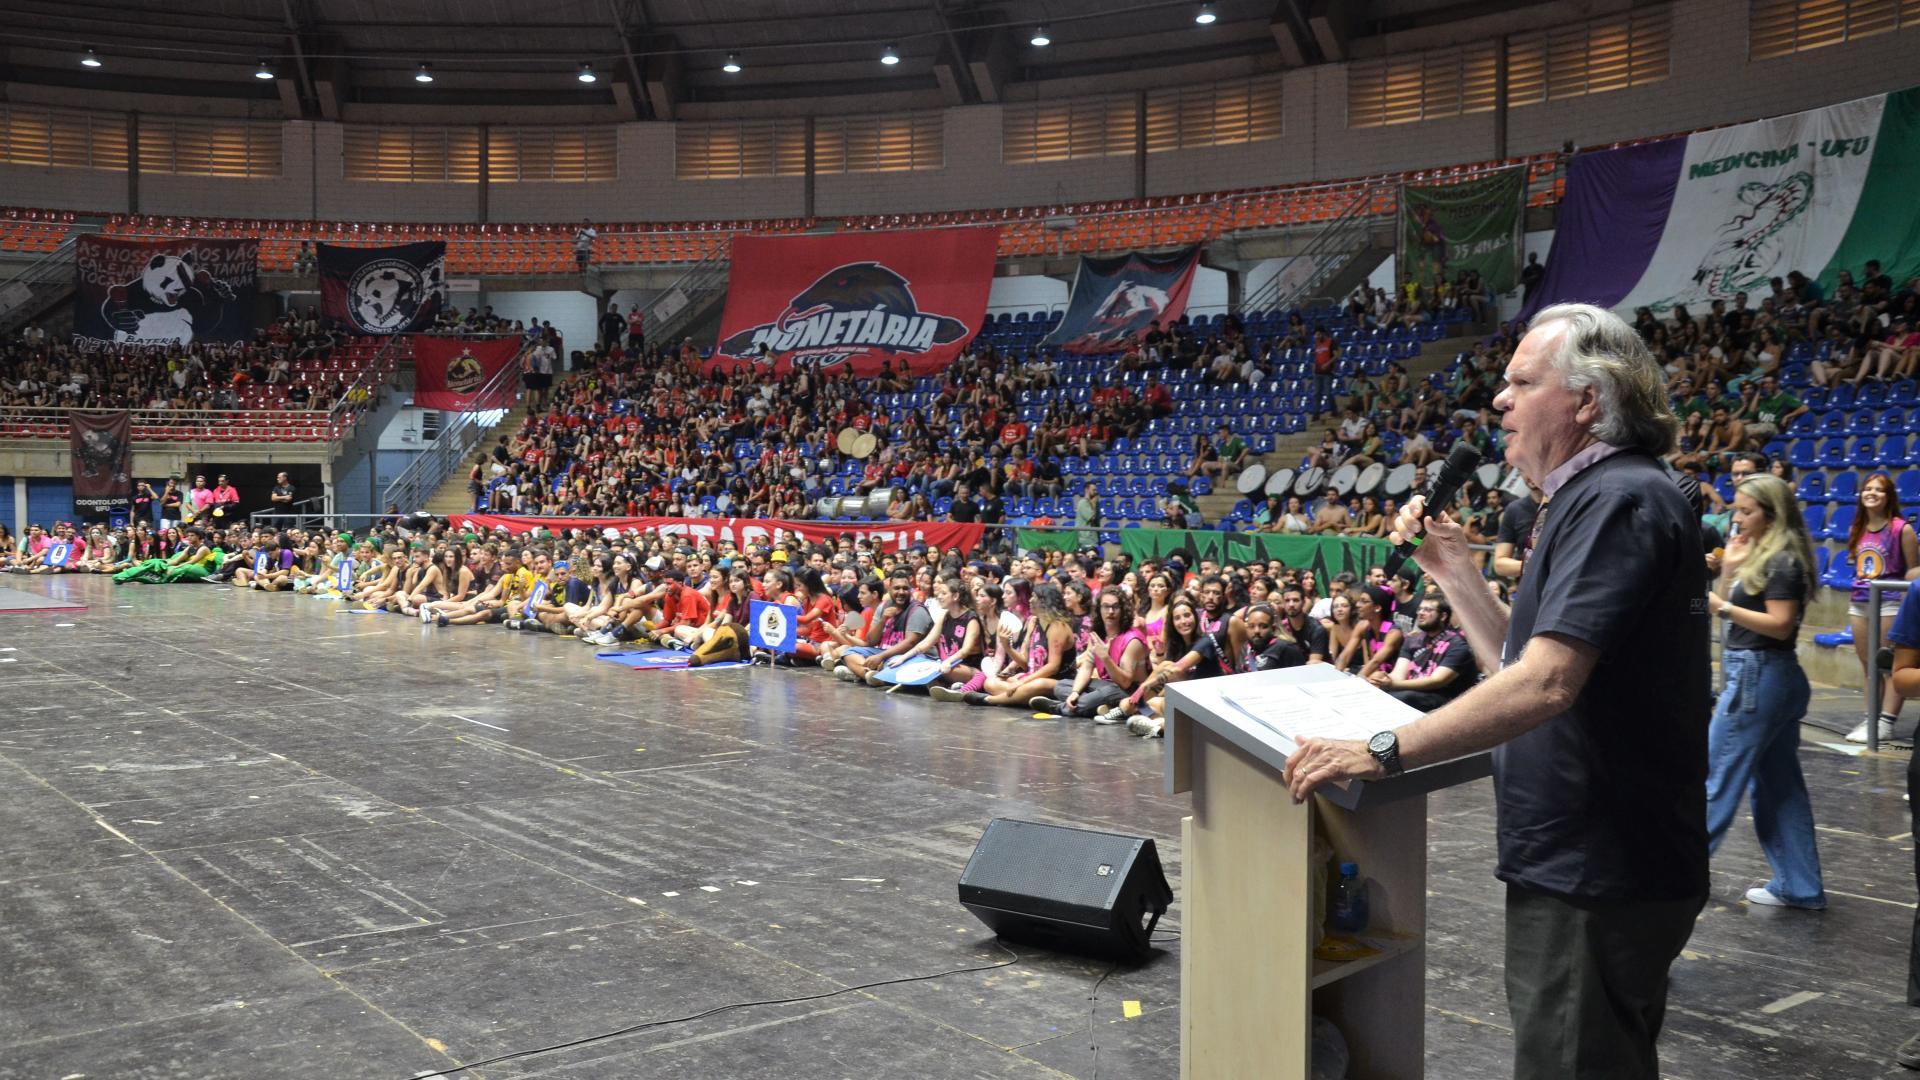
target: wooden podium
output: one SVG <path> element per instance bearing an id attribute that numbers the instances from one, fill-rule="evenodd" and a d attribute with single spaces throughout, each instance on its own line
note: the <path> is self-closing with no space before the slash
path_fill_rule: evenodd
<path id="1" fill-rule="evenodd" d="M 1490 758 L 1484 754 L 1406 773 L 1400 777 L 1325 790 L 1307 804 L 1295 806 L 1281 777 L 1292 742 L 1234 699 L 1286 687 L 1378 694 L 1370 710 L 1402 718 L 1379 726 L 1387 730 L 1420 714 L 1325 664 L 1173 684 L 1167 692 L 1166 775 L 1169 793 L 1192 792 L 1193 814 L 1183 821 L 1181 928 L 1181 1080 L 1309 1080 L 1313 1017 L 1324 1017 L 1339 1027 L 1349 1045 L 1351 1080 L 1398 1080 L 1423 1076 L 1427 793 L 1490 774 Z M 1340 962 L 1316 960 L 1312 852 L 1316 819 L 1335 856 L 1324 881 L 1336 880 L 1338 861 L 1354 861 L 1369 884 L 1370 926 L 1359 938 L 1373 954 Z"/>

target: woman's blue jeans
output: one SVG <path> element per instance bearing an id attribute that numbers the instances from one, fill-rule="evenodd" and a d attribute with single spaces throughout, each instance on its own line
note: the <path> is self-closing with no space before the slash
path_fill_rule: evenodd
<path id="1" fill-rule="evenodd" d="M 1734 819 L 1742 798 L 1751 792 L 1751 809 L 1757 836 L 1775 875 L 1766 888 L 1791 904 L 1817 906 L 1825 902 L 1810 799 L 1798 758 L 1799 724 L 1810 702 L 1810 686 L 1793 650 L 1724 650 L 1722 662 L 1725 683 L 1710 726 L 1707 816 L 1709 851 L 1717 851 Z"/>

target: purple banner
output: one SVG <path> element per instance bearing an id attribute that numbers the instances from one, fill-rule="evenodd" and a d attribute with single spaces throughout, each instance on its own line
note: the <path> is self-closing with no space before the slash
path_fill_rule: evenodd
<path id="1" fill-rule="evenodd" d="M 1569 161 L 1566 194 L 1560 205 L 1558 225 L 1540 286 L 1521 314 L 1524 320 L 1549 304 L 1581 301 L 1611 308 L 1638 283 L 1661 241 L 1679 178 L 1687 143 L 1685 136 L 1577 156 Z"/>

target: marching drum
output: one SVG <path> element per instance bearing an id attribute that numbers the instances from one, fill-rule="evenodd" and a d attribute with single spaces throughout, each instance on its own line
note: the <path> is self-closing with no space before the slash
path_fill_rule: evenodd
<path id="1" fill-rule="evenodd" d="M 1316 466 L 1306 468 L 1300 471 L 1294 483 L 1294 493 L 1305 498 L 1325 488 L 1327 473 L 1325 469 Z"/>
<path id="2" fill-rule="evenodd" d="M 1263 491 L 1266 480 L 1266 470 L 1265 465 L 1257 462 L 1250 465 L 1239 474 L 1236 480 L 1236 488 L 1241 495 L 1250 496 Z"/>
<path id="3" fill-rule="evenodd" d="M 1487 462 L 1477 467 L 1475 471 L 1475 478 L 1483 489 L 1490 489 L 1497 485 L 1500 479 L 1500 467 L 1497 463 Z"/>
<path id="4" fill-rule="evenodd" d="M 1519 470 L 1510 468 L 1500 483 L 1501 490 L 1515 499 L 1524 499 L 1532 494 Z"/>
<path id="5" fill-rule="evenodd" d="M 1410 463 L 1403 463 L 1390 471 L 1385 478 L 1385 491 L 1387 496 L 1398 501 L 1404 501 L 1411 488 L 1417 467 Z"/>
<path id="6" fill-rule="evenodd" d="M 1268 477 L 1265 487 L 1265 495 L 1283 495 L 1287 494 L 1295 480 L 1295 471 L 1288 468 L 1280 468 Z"/>
<path id="7" fill-rule="evenodd" d="M 1348 495 L 1355 487 L 1360 471 L 1357 465 L 1349 463 L 1342 465 L 1334 471 L 1331 481 L 1332 485 L 1341 497 Z"/>
<path id="8" fill-rule="evenodd" d="M 731 498 L 729 493 L 722 492 L 714 497 L 714 504 L 716 511 L 724 514 L 731 506 Z"/>
<path id="9" fill-rule="evenodd" d="M 1361 471 L 1354 487 L 1355 493 L 1363 497 L 1377 494 L 1384 483 L 1388 470 L 1384 463 L 1374 462 Z"/>
<path id="10" fill-rule="evenodd" d="M 850 455 L 854 453 L 855 441 L 861 433 L 855 428 L 850 426 L 841 429 L 836 439 L 836 446 L 841 453 Z"/>

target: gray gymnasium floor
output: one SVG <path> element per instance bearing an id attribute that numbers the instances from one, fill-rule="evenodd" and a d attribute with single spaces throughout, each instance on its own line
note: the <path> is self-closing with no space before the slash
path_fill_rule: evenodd
<path id="1" fill-rule="evenodd" d="M 850 688 L 813 671 L 637 672 L 593 660 L 586 645 L 489 629 L 431 630 L 395 616 L 339 616 L 324 602 L 196 585 L 113 587 L 102 579 L 13 579 L 11 587 L 87 603 L 89 611 L 8 615 L 0 632 L 0 1078 L 404 1077 L 742 1001 L 819 995 L 866 982 L 997 962 L 1006 956 L 955 900 L 955 882 L 981 828 L 994 815 L 1037 818 L 1155 836 L 1178 889 L 1180 801 L 1160 794 L 1159 747 L 1114 730 L 979 711 Z M 1716 893 L 1676 974 L 1663 1060 L 1674 1078 L 1898 1076 L 1889 1051 L 1920 1024 L 1901 998 L 1914 890 L 1901 755 L 1859 756 L 1806 748 L 1833 908 L 1821 915 L 1747 908 L 1739 895 L 1766 875 L 1746 824 L 1716 860 Z M 469 1071 L 476 1077 L 1091 1078 L 1121 1079 L 1177 1076 L 1178 939 L 1151 964 L 1115 972 L 1088 1001 L 1106 965 L 1021 949 L 1017 966 L 729 1012 Z M 1501 1077 L 1510 1051 L 1501 986 L 1500 888 L 1491 876 L 1491 793 L 1485 780 L 1435 801 L 1427 1028 L 1431 1077 Z M 1820 719 L 1840 727 L 1858 695 L 1820 694 Z"/>

